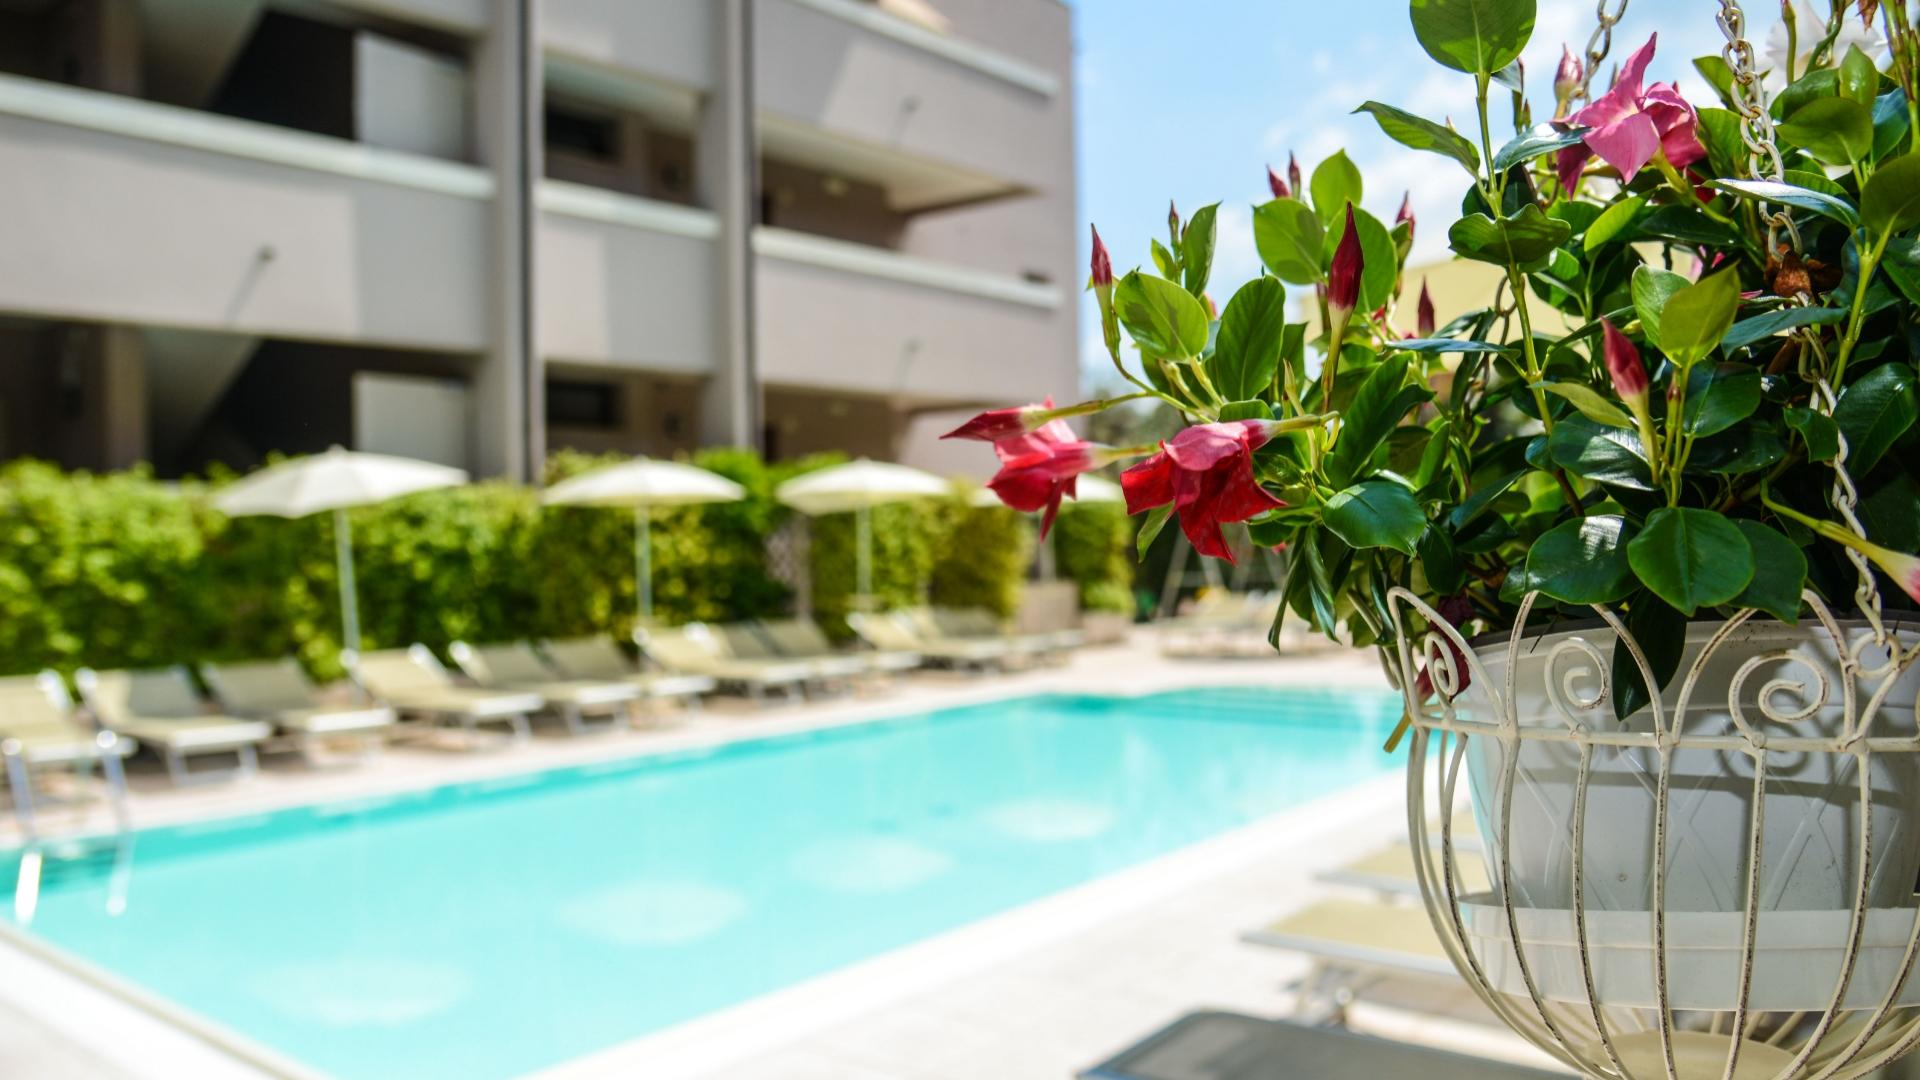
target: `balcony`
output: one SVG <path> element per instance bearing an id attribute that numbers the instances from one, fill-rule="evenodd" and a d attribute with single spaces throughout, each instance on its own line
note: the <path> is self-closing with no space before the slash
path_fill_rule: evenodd
<path id="1" fill-rule="evenodd" d="M 0 77 L 0 173 L 9 177 L 15 196 L 4 203 L 6 244 L 0 246 L 0 310 L 57 317 L 458 351 L 479 351 L 486 339 L 484 290 L 491 178 L 478 168 L 108 94 L 13 77 Z"/>

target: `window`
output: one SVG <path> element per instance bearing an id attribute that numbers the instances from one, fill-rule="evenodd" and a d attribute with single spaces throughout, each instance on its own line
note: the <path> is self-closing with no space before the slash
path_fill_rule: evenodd
<path id="1" fill-rule="evenodd" d="M 566 380 L 549 380 L 546 390 L 546 422 L 554 427 L 608 429 L 622 426 L 619 387 L 609 383 Z"/>
<path id="2" fill-rule="evenodd" d="M 605 162 L 617 161 L 620 154 L 620 142 L 617 124 L 612 119 L 549 106 L 545 112 L 546 142 L 549 148 Z"/>

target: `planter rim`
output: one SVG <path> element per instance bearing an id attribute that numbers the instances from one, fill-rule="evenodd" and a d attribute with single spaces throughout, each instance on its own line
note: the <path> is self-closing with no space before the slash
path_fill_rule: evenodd
<path id="1" fill-rule="evenodd" d="M 1612 627 L 1603 619 L 1595 616 L 1581 619 L 1559 620 L 1539 624 L 1522 637 L 1522 643 L 1536 642 L 1556 635 L 1601 630 L 1612 632 Z M 1920 612 L 1899 611 L 1883 614 L 1883 623 L 1895 633 L 1908 632 L 1920 633 Z M 1750 620 L 1746 625 L 1750 629 L 1792 632 L 1806 629 L 1812 620 L 1804 619 L 1797 625 L 1788 625 L 1771 616 L 1761 615 Z M 1492 646 L 1504 647 L 1511 639 L 1511 629 L 1483 633 L 1467 639 L 1468 646 L 1477 652 Z M 1844 629 L 1865 628 L 1870 624 L 1856 612 L 1835 613 L 1835 621 Z M 1689 635 L 1701 627 L 1717 628 L 1727 621 L 1723 618 L 1704 619 L 1695 618 L 1688 621 Z"/>

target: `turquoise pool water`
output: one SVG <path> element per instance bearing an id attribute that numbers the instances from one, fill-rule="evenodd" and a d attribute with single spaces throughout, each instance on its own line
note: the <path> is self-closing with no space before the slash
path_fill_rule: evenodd
<path id="1" fill-rule="evenodd" d="M 1379 748 L 1399 709 L 1392 695 L 1215 688 L 1132 698 L 1045 696 L 947 710 L 802 736 L 761 739 L 720 749 L 135 834 L 131 857 L 116 874 L 112 858 L 48 862 L 28 932 L 295 1059 L 344 1078 L 503 1078 L 564 1061 L 796 982 L 1163 854 L 1396 767 Z M 0 867 L 13 882 L 19 856 L 3 854 Z"/>

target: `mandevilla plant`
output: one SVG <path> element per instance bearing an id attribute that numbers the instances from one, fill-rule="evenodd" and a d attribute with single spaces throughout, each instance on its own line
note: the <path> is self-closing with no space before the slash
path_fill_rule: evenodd
<path id="1" fill-rule="evenodd" d="M 1108 461 L 1139 458 L 1122 476 L 1130 513 L 1143 513 L 1142 550 L 1173 516 L 1200 553 L 1232 559 L 1226 527 L 1291 554 L 1282 612 L 1361 645 L 1388 645 L 1397 632 L 1387 592 L 1406 586 L 1464 632 L 1510 628 L 1526 593 L 1548 608 L 1606 604 L 1621 612 L 1662 682 L 1674 675 L 1689 619 L 1746 607 L 1795 623 L 1806 588 L 1849 609 L 1861 581 L 1850 550 L 1871 560 L 1890 608 L 1919 598 L 1920 506 L 1915 359 L 1920 356 L 1920 108 L 1915 105 L 1916 35 L 1903 4 L 1835 5 L 1827 36 L 1770 107 L 1779 162 L 1766 149 L 1769 125 L 1745 122 L 1738 106 L 1758 85 L 1714 56 L 1694 62 L 1722 100 L 1690 104 L 1670 82 L 1648 84 L 1656 40 L 1624 59 L 1611 88 L 1582 102 L 1582 66 L 1569 50 L 1553 80 L 1552 120 L 1536 125 L 1519 59 L 1534 25 L 1535 0 L 1410 0 L 1414 36 L 1433 60 L 1474 80 L 1479 137 L 1376 101 L 1360 105 L 1395 142 L 1451 160 L 1463 173 L 1462 213 L 1445 234 L 1455 256 L 1499 268 L 1487 302 L 1438 329 L 1424 285 L 1413 305 L 1417 337 L 1395 331 L 1415 221 L 1407 206 L 1391 226 L 1362 208 L 1363 175 L 1342 152 L 1304 176 L 1268 170 L 1271 200 L 1253 208 L 1253 236 L 1266 273 L 1237 290 L 1216 315 L 1206 293 L 1216 241 L 1215 206 L 1169 217 L 1166 241 L 1151 244 L 1153 270 L 1116 275 L 1096 231 L 1092 275 L 1107 353 L 1133 394 L 1059 409 L 1046 404 L 985 414 L 952 434 L 992 441 L 1003 467 L 992 485 L 1011 506 L 1052 511 L 1079 475 Z M 1157 447 L 1106 448 L 1081 440 L 1061 420 L 1135 399 L 1161 402 L 1190 425 Z M 1888 74 L 1856 47 L 1833 56 L 1842 19 L 1881 19 L 1894 56 Z M 1648 701 L 1637 664 L 1615 655 L 1616 706 L 1623 716 Z M 1497 86 L 1511 103 L 1512 131 L 1495 132 L 1490 114 Z M 1289 321 L 1289 286 L 1313 296 L 1307 323 Z M 1842 492 L 1857 491 L 1857 529 Z"/>

